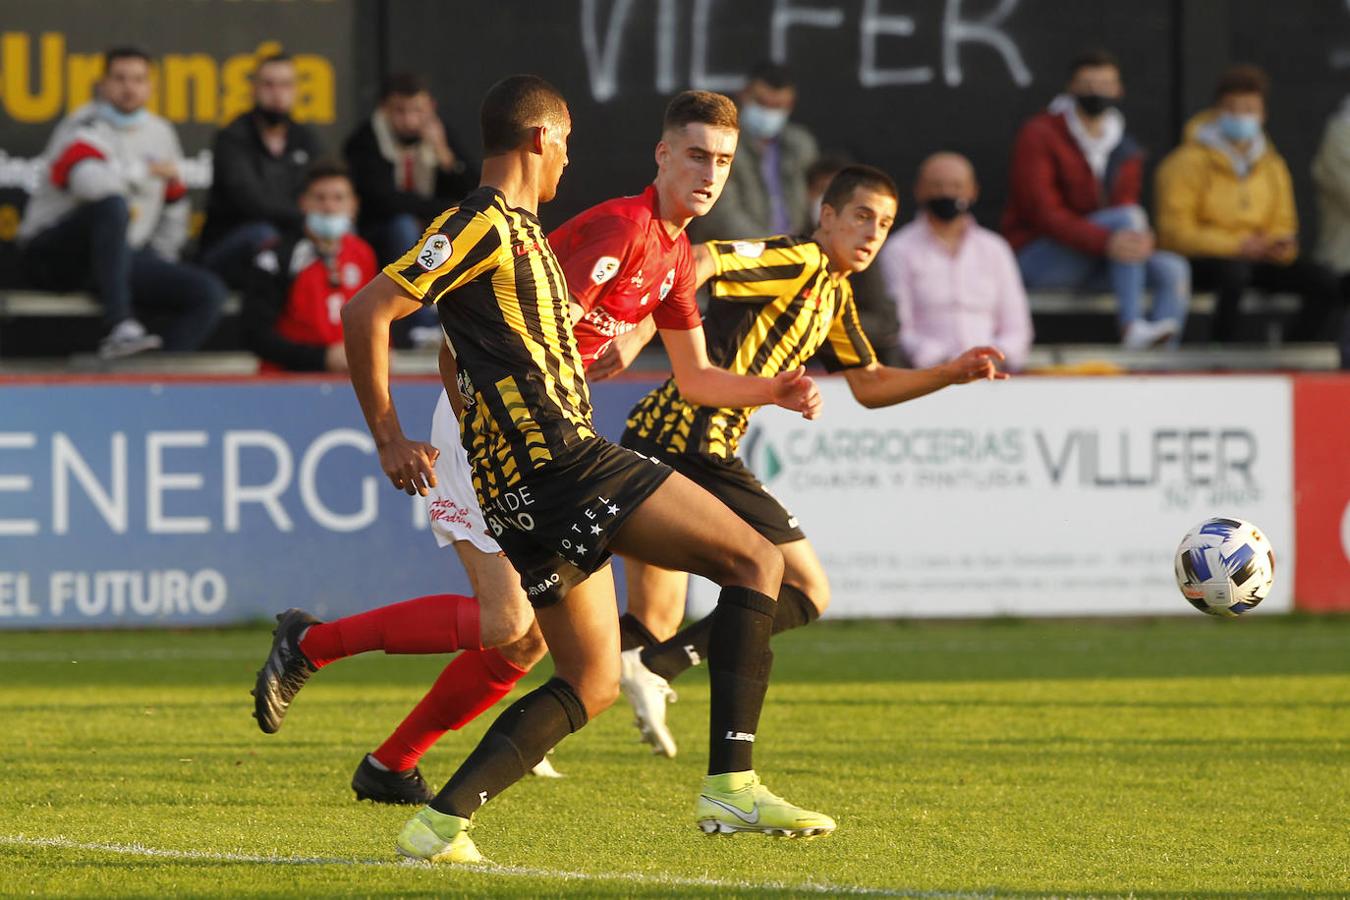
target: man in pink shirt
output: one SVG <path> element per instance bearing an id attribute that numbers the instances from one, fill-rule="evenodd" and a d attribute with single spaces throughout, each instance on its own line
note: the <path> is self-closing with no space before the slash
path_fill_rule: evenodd
<path id="1" fill-rule="evenodd" d="M 888 296 L 897 305 L 901 345 L 912 366 L 922 368 L 946 362 L 973 345 L 993 345 L 1003 352 L 1008 369 L 1020 370 L 1025 363 L 1033 331 L 1025 292 L 1014 256 L 1004 237 L 979 225 L 969 211 L 978 193 L 972 165 L 965 157 L 954 153 L 937 153 L 920 166 L 915 191 L 919 211 L 914 220 L 897 232 L 881 251 L 878 260 Z"/>

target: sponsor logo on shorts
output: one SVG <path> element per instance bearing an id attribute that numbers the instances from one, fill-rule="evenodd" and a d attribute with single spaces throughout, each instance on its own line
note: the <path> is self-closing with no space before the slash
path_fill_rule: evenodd
<path id="1" fill-rule="evenodd" d="M 545 593 L 560 582 L 560 577 L 558 573 L 552 573 L 548 578 L 527 587 L 527 593 L 529 597 L 536 597 Z"/>
<path id="2" fill-rule="evenodd" d="M 470 510 L 450 499 L 436 499 L 429 504 L 428 513 L 431 521 L 449 525 L 470 526 Z"/>

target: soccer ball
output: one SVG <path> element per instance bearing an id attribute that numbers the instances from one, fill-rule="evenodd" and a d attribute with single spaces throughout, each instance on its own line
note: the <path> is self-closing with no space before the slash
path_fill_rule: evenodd
<path id="1" fill-rule="evenodd" d="M 1181 541 L 1175 556 L 1175 576 L 1183 596 L 1198 610 L 1216 616 L 1237 616 L 1257 606 L 1270 592 L 1274 577 L 1274 554 L 1270 544 L 1262 532 L 1249 522 L 1232 518 L 1210 518 L 1192 528 Z"/>

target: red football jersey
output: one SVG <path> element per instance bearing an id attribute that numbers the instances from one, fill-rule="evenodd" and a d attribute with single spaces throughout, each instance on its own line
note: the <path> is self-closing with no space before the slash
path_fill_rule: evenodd
<path id="1" fill-rule="evenodd" d="M 343 237 L 336 259 L 329 263 L 318 254 L 310 241 L 304 240 L 297 244 L 290 258 L 290 269 L 293 274 L 285 308 L 274 327 L 278 335 L 293 342 L 325 346 L 342 342 L 341 309 L 357 291 L 374 277 L 376 268 L 373 250 L 365 241 L 351 233 Z"/>
<path id="2" fill-rule="evenodd" d="M 590 365 L 616 336 L 632 330 L 650 314 L 659 329 L 688 330 L 702 325 L 695 298 L 695 272 L 690 242 L 683 232 L 673 240 L 659 220 L 655 186 L 650 186 L 640 195 L 609 200 L 588 209 L 569 220 L 549 235 L 549 242 L 564 270 L 570 295 L 587 311 L 573 329 L 584 364 Z"/>

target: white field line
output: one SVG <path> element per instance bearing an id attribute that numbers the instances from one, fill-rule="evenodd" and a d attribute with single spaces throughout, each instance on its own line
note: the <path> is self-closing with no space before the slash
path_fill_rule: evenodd
<path id="1" fill-rule="evenodd" d="M 627 872 L 586 872 L 488 864 L 477 866 L 464 866 L 464 871 L 509 878 L 528 877 L 587 882 L 620 882 L 655 886 L 760 890 L 840 895 L 906 897 L 988 897 L 990 894 L 928 892 L 811 882 L 800 883 L 751 881 Z M 429 864 L 411 861 L 268 855 L 156 848 L 134 843 L 129 844 L 76 841 L 61 837 L 30 837 L 23 835 L 0 835 L 0 845 L 107 853 L 146 858 L 213 863 L 238 863 L 291 866 L 321 866 L 328 865 L 378 868 L 395 867 L 429 867 Z"/>

